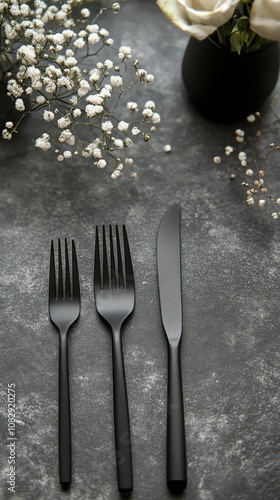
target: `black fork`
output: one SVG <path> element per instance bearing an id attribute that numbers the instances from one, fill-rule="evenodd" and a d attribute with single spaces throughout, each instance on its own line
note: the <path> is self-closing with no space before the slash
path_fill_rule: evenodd
<path id="1" fill-rule="evenodd" d="M 94 270 L 94 288 L 96 309 L 109 326 L 112 332 L 114 413 L 115 435 L 116 461 L 119 491 L 125 492 L 132 491 L 133 487 L 131 446 L 129 416 L 125 375 L 124 362 L 122 348 L 121 330 L 124 320 L 130 315 L 134 308 L 135 299 L 134 278 L 129 245 L 125 225 L 122 229 L 123 253 L 121 249 L 120 227 L 116 226 L 116 233 L 114 239 L 112 226 L 109 226 L 109 239 L 110 253 L 107 249 L 105 225 L 103 226 L 102 239 L 102 246 L 100 240 L 98 227 L 96 227 Z"/>
<path id="2" fill-rule="evenodd" d="M 60 483 L 66 486 L 71 483 L 71 433 L 70 410 L 69 381 L 68 358 L 68 331 L 70 327 L 77 319 L 80 313 L 80 293 L 77 260 L 74 240 L 72 240 L 72 272 L 70 277 L 70 268 L 67 239 L 65 239 L 65 244 L 64 273 L 63 270 L 61 243 L 58 238 L 58 277 L 56 280 L 54 242 L 51 242 L 50 267 L 49 284 L 49 312 L 51 320 L 57 327 L 59 331 L 59 461 Z"/>

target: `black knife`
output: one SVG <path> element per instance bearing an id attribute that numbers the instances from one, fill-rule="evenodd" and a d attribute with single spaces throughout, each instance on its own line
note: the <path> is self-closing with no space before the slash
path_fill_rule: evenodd
<path id="1" fill-rule="evenodd" d="M 168 348 L 168 370 L 167 419 L 167 486 L 173 490 L 181 490 L 185 488 L 187 483 L 186 462 L 186 452 L 183 395 L 180 356 L 180 351 L 182 332 L 182 303 L 181 280 L 181 209 L 180 205 L 174 205 L 164 214 L 159 227 L 157 239 L 157 258 L 159 291 L 162 323 L 166 333 Z"/>

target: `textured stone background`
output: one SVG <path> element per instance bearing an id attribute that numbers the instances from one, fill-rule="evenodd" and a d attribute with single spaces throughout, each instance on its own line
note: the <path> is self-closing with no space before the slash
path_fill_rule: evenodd
<path id="1" fill-rule="evenodd" d="M 35 118 L 28 120 L 22 132 L 13 144 L 2 141 L 0 147 L 1 377 L 1 498 L 9 498 L 6 481 L 7 465 L 7 412 L 6 395 L 8 383 L 15 383 L 17 392 L 17 441 L 16 498 L 22 500 L 56 500 L 64 498 L 87 500 L 113 500 L 119 497 L 116 484 L 112 406 L 111 336 L 95 312 L 92 282 L 94 227 L 97 223 L 126 223 L 129 235 L 135 272 L 137 300 L 135 311 L 126 325 L 123 338 L 131 422 L 134 469 L 134 490 L 130 498 L 137 500 L 160 500 L 174 498 L 165 487 L 166 398 L 167 352 L 159 311 L 156 266 L 156 235 L 160 219 L 167 208 L 175 202 L 182 205 L 182 254 L 184 329 L 182 347 L 182 358 L 189 485 L 181 497 L 191 500 L 275 500 L 280 497 L 279 361 L 279 260 L 279 224 L 265 212 L 246 205 L 237 183 L 230 183 L 222 169 L 214 165 L 212 160 L 231 140 L 235 126 L 210 123 L 198 114 L 186 97 L 181 78 L 181 62 L 187 41 L 186 36 L 167 21 L 153 2 L 146 0 L 131 0 L 123 5 L 122 15 L 113 18 L 111 32 L 117 43 L 131 45 L 135 54 L 155 76 L 156 84 L 147 91 L 147 97 L 155 100 L 161 107 L 162 122 L 158 136 L 147 149 L 139 149 L 136 160 L 138 179 L 123 177 L 116 182 L 111 181 L 106 171 L 99 171 L 86 164 L 63 168 L 35 149 L 32 140 L 43 125 Z M 73 448 L 73 483 L 67 493 L 61 491 L 58 480 L 57 439 L 57 402 L 58 336 L 48 317 L 48 275 L 50 238 L 75 237 L 80 268 L 82 303 L 81 317 L 69 335 Z M 271 174 L 274 190 L 280 192 L 279 179 L 276 172 Z M 163 144 L 172 143 L 172 153 L 162 153 Z"/>

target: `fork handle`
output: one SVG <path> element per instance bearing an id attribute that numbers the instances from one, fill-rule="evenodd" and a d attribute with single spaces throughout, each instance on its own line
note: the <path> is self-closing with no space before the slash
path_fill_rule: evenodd
<path id="1" fill-rule="evenodd" d="M 121 333 L 120 330 L 114 330 L 112 336 L 113 358 L 113 385 L 114 407 L 115 444 L 116 454 L 117 475 L 118 479 L 118 487 L 120 492 L 128 492 L 133 490 L 132 466 L 131 445 L 129 415 L 126 385 L 123 354 L 122 349 Z"/>
<path id="2" fill-rule="evenodd" d="M 174 345 L 169 344 L 168 353 L 168 392 L 167 431 L 167 484 L 170 489 L 181 490 L 185 488 L 187 483 L 186 466 L 186 456 L 185 433 L 184 418 L 183 395 L 180 358 L 180 344 Z"/>
<path id="3" fill-rule="evenodd" d="M 71 433 L 70 410 L 69 380 L 68 359 L 68 341 L 67 332 L 60 332 L 59 351 L 59 461 L 60 483 L 66 486 L 71 483 Z"/>

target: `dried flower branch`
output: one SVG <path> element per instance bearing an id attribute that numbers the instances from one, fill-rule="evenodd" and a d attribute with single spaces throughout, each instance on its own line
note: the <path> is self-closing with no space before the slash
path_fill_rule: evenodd
<path id="1" fill-rule="evenodd" d="M 40 112 L 47 127 L 40 137 L 35 138 L 35 146 L 44 151 L 54 150 L 58 161 L 76 157 L 90 158 L 95 166 L 103 169 L 107 164 L 113 165 L 112 179 L 119 178 L 124 165 L 133 165 L 132 155 L 127 153 L 137 139 L 147 143 L 160 120 L 160 116 L 153 101 L 148 99 L 142 106 L 126 96 L 134 87 L 153 83 L 154 77 L 141 67 L 138 59 L 133 59 L 131 48 L 124 45 L 116 49 L 108 30 L 101 27 L 97 22 L 104 14 L 110 10 L 117 14 L 120 10 L 120 3 L 106 0 L 92 1 L 96 8 L 87 9 L 85 0 L 54 0 L 51 5 L 39 0 L 13 0 L 0 2 L 0 47 L 2 72 L 0 72 L 0 80 L 7 84 L 7 92 L 20 116 L 16 123 L 8 119 L 2 133 L 4 139 L 11 140 L 23 118 L 32 113 Z M 106 48 L 106 55 L 101 59 L 102 50 Z M 112 56 L 108 57 L 107 50 L 112 51 Z"/>
<path id="2" fill-rule="evenodd" d="M 277 113 L 275 105 L 276 97 L 274 97 L 269 107 L 263 116 L 258 112 L 247 117 L 247 122 L 249 126 L 248 132 L 239 128 L 234 131 L 235 139 L 232 145 L 226 145 L 223 155 L 218 155 L 213 158 L 215 164 L 225 166 L 231 180 L 239 179 L 244 190 L 247 204 L 251 206 L 256 205 L 261 208 L 268 203 L 272 206 L 271 215 L 274 219 L 279 219 L 280 215 L 280 195 L 274 194 L 269 186 L 268 171 L 275 164 L 279 164 L 280 158 L 280 114 Z"/>

